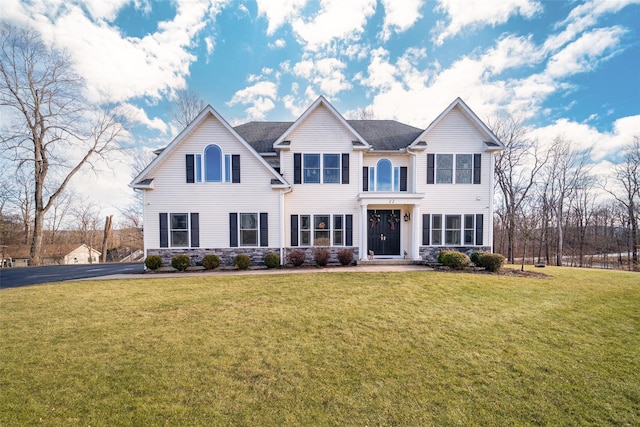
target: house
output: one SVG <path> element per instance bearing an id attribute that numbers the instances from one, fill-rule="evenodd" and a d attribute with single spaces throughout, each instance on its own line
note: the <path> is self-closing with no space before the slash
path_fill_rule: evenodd
<path id="1" fill-rule="evenodd" d="M 492 239 L 494 155 L 505 147 L 459 97 L 424 129 L 390 120 L 347 120 L 321 95 L 295 122 L 252 122 L 233 127 L 209 105 L 131 182 L 130 187 L 144 192 L 144 255 L 160 255 L 167 264 L 175 254 L 185 253 L 198 263 L 206 253 L 216 253 L 228 265 L 239 252 L 249 255 L 254 263 L 261 264 L 265 253 L 278 252 L 283 263 L 291 250 L 304 250 L 311 262 L 313 247 L 330 247 L 333 259 L 339 249 L 352 249 L 357 259 L 378 258 L 402 258 L 433 261 L 442 249 L 492 251 Z"/>
<path id="2" fill-rule="evenodd" d="M 46 265 L 65 264 L 63 265 L 76 264 L 82 264 L 99 263 L 101 254 L 102 253 L 84 244 L 50 244 L 43 245 L 41 255 L 42 263 Z M 30 245 L 9 245 L 4 250 L 2 262 L 3 267 L 27 267 L 30 263 Z"/>

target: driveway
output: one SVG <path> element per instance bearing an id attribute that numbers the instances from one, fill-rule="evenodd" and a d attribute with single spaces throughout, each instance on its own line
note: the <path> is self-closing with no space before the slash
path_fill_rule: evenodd
<path id="1" fill-rule="evenodd" d="M 54 282 L 123 274 L 129 275 L 143 273 L 143 263 L 110 263 L 108 264 L 69 265 L 0 269 L 0 289 Z"/>

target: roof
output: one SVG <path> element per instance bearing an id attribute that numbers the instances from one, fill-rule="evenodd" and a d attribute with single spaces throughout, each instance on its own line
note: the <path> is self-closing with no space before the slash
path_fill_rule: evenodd
<path id="1" fill-rule="evenodd" d="M 424 130 L 392 120 L 347 120 L 348 124 L 362 136 L 371 146 L 375 150 L 399 150 L 407 148 Z M 234 127 L 237 133 L 259 153 L 275 152 L 273 145 L 295 122 L 260 122 L 254 121 Z"/>

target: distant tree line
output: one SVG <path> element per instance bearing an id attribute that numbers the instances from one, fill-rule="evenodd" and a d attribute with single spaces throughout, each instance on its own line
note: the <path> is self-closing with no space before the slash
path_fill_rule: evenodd
<path id="1" fill-rule="evenodd" d="M 497 156 L 495 173 L 496 193 L 496 212 L 494 220 L 494 250 L 504 254 L 510 263 L 515 261 L 555 265 L 566 265 L 586 267 L 621 268 L 639 271 L 638 252 L 640 243 L 638 239 L 638 222 L 640 215 L 640 136 L 635 136 L 615 157 L 610 174 L 603 176 L 594 174 L 590 161 L 591 149 L 578 149 L 565 136 L 558 136 L 552 141 L 542 142 L 528 139 L 526 129 L 519 118 L 505 115 L 488 120 L 488 125 L 505 146 L 505 150 Z"/>

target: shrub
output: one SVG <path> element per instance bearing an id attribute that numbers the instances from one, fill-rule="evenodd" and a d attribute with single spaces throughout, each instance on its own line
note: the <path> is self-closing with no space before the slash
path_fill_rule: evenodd
<path id="1" fill-rule="evenodd" d="M 251 263 L 250 257 L 248 255 L 244 254 L 239 254 L 234 257 L 234 266 L 238 268 L 240 270 L 244 270 L 248 269 Z"/>
<path id="2" fill-rule="evenodd" d="M 354 255 L 352 250 L 348 249 L 343 249 L 338 252 L 337 255 L 338 260 L 341 264 L 345 266 L 350 264 L 353 260 Z"/>
<path id="3" fill-rule="evenodd" d="M 314 254 L 314 259 L 317 265 L 323 267 L 327 265 L 330 258 L 330 252 L 328 249 L 324 248 L 316 248 L 314 251 L 313 256 Z"/>
<path id="4" fill-rule="evenodd" d="M 217 268 L 220 264 L 220 259 L 217 255 L 213 254 L 209 254 L 204 256 L 201 263 L 206 270 L 211 270 Z"/>
<path id="5" fill-rule="evenodd" d="M 269 268 L 275 268 L 280 266 L 280 256 L 276 253 L 269 253 L 265 255 L 264 262 L 265 266 Z"/>
<path id="6" fill-rule="evenodd" d="M 446 250 L 441 252 L 438 256 L 438 261 L 444 265 L 453 269 L 459 270 L 469 266 L 471 262 L 469 258 L 466 254 L 456 251 L 448 251 Z"/>
<path id="7" fill-rule="evenodd" d="M 190 266 L 191 262 L 190 258 L 186 255 L 184 254 L 181 254 L 174 256 L 171 261 L 171 266 L 179 271 L 184 271 Z"/>
<path id="8" fill-rule="evenodd" d="M 162 259 L 160 256 L 156 255 L 150 255 L 146 257 L 145 262 L 145 266 L 151 270 L 155 270 L 162 266 Z"/>
<path id="9" fill-rule="evenodd" d="M 483 267 L 487 270 L 492 272 L 496 272 L 500 270 L 504 264 L 505 258 L 503 255 L 499 254 L 487 253 L 483 253 L 479 258 L 479 266 Z"/>
<path id="10" fill-rule="evenodd" d="M 486 252 L 482 251 L 474 251 L 470 256 L 470 260 L 474 265 L 479 266 L 480 266 L 480 257 Z"/>
<path id="11" fill-rule="evenodd" d="M 305 263 L 306 258 L 306 253 L 300 250 L 294 250 L 288 254 L 288 260 L 295 266 L 300 266 Z"/>

